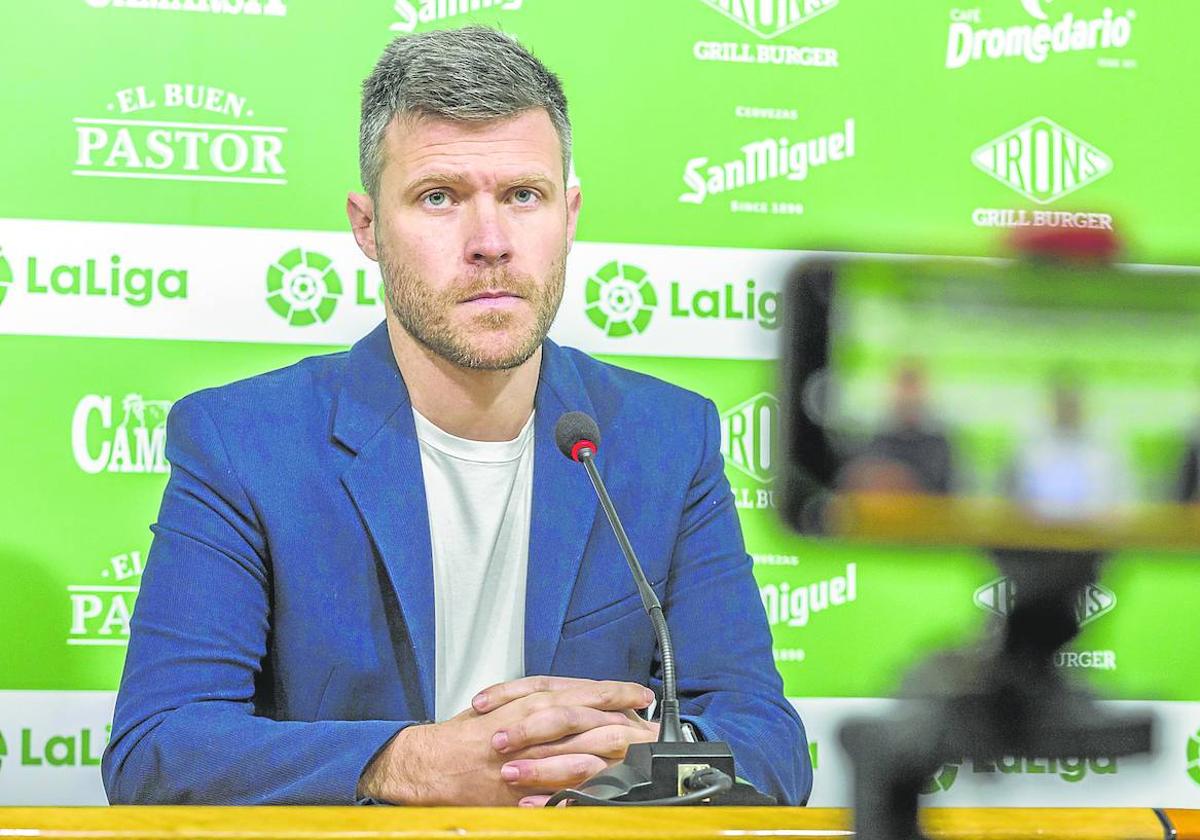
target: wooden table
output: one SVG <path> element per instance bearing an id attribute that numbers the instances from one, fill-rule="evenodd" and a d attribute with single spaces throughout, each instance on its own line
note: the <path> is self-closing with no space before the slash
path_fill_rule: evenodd
<path id="1" fill-rule="evenodd" d="M 214 807 L 0 807 L 0 840 L 39 838 L 62 840 L 323 840 L 404 840 L 476 838 L 491 840 L 601 840 L 644 837 L 705 840 L 757 840 L 761 838 L 829 838 L 853 836 L 850 812 L 842 809 L 790 808 L 570 808 L 558 809 L 440 808 L 436 809 L 303 807 L 224 808 Z M 937 838 L 1015 840 L 1023 838 L 1090 840 L 1200 840 L 1200 812 L 1141 809 L 1087 809 L 948 808 L 922 810 L 927 833 Z"/>

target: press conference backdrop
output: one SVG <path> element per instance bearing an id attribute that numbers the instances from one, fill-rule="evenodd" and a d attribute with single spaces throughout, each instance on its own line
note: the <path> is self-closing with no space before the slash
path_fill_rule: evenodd
<path id="1" fill-rule="evenodd" d="M 190 392 L 347 347 L 383 317 L 378 270 L 355 249 L 342 211 L 347 190 L 356 189 L 357 87 L 391 36 L 481 20 L 515 35 L 562 75 L 571 105 L 583 214 L 555 339 L 711 396 L 721 411 L 726 462 L 787 691 L 807 721 L 816 776 L 813 804 L 849 804 L 849 770 L 835 738 L 839 719 L 882 707 L 904 669 L 929 651 L 982 633 L 1008 606 L 1011 589 L 979 552 L 870 548 L 796 538 L 774 521 L 772 489 L 779 415 L 773 375 L 780 288 L 786 271 L 805 249 L 989 256 L 1006 233 L 1034 222 L 1118 230 L 1134 263 L 1200 263 L 1196 99 L 1200 5 L 1172 0 L 607 0 L 356 0 L 347 4 L 304 0 L 8 0 L 0 13 L 0 108 L 5 117 L 0 148 L 0 441 L 0 803 L 102 803 L 98 770 L 153 522 L 167 475 L 163 424 L 173 402 Z M 1119 704 L 1150 707 L 1160 714 L 1159 751 L 1152 760 L 1024 760 L 945 766 L 928 784 L 929 804 L 1200 805 L 1200 557 L 1128 551 L 1117 555 L 1078 606 L 1085 632 L 1058 664 Z M 1161 436 L 1185 441 L 1200 415 L 1200 377 L 1194 403 L 1161 413 Z M 977 405 L 936 405 L 943 417 L 986 414 L 986 393 Z"/>

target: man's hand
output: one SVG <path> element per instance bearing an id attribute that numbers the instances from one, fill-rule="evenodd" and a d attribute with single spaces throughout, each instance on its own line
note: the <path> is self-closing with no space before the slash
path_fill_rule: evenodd
<path id="1" fill-rule="evenodd" d="M 358 795 L 401 804 L 450 805 L 540 804 L 555 790 L 576 785 L 624 757 L 628 744 L 657 738 L 657 725 L 642 720 L 633 711 L 647 707 L 654 698 L 648 688 L 631 683 L 548 677 L 532 677 L 488 687 L 473 699 L 472 707 L 443 723 L 411 726 L 398 733 L 364 771 L 358 787 Z"/>
<path id="2" fill-rule="evenodd" d="M 654 695 L 647 690 L 646 704 L 623 709 L 619 715 L 587 706 L 551 705 L 538 709 L 513 725 L 497 731 L 491 741 L 497 753 L 512 758 L 501 767 L 502 778 L 515 790 L 526 794 L 517 803 L 524 806 L 541 806 L 555 790 L 577 785 L 623 759 L 629 744 L 657 740 L 659 725 L 644 720 L 632 710 L 648 706 Z M 572 697 L 575 690 L 604 692 L 606 685 L 629 685 L 622 683 L 609 684 L 583 679 L 547 676 L 533 676 L 493 686 L 480 692 L 472 701 L 472 708 L 481 715 L 494 713 L 525 698 L 538 695 Z"/>

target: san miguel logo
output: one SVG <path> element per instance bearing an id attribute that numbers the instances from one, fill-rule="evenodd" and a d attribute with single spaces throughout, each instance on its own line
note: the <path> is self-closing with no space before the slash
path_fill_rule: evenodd
<path id="1" fill-rule="evenodd" d="M 795 182 L 805 182 L 813 170 L 855 157 L 856 151 L 856 121 L 852 118 L 846 120 L 839 130 L 811 138 L 794 141 L 786 137 L 765 139 L 745 144 L 740 148 L 741 156 L 725 162 L 711 163 L 708 157 L 693 157 L 685 163 L 682 179 L 687 190 L 679 196 L 678 202 L 690 204 L 703 204 L 708 197 L 779 179 Z"/>
<path id="2" fill-rule="evenodd" d="M 148 400 L 138 393 L 129 393 L 116 403 L 111 396 L 90 394 L 81 399 L 74 410 L 71 426 L 71 442 L 74 458 L 79 468 L 87 474 L 114 473 L 167 473 L 170 469 L 165 457 L 166 421 L 172 402 L 165 400 Z"/>
<path id="3" fill-rule="evenodd" d="M 286 127 L 263 124 L 245 95 L 211 85 L 170 82 L 158 85 L 140 85 L 116 91 L 100 115 L 75 117 L 76 151 L 72 174 L 77 176 L 156 180 L 278 185 L 287 184 L 285 160 Z"/>
<path id="4" fill-rule="evenodd" d="M 508 11 L 516 11 L 522 8 L 523 0 L 396 0 L 393 9 L 398 18 L 389 28 L 393 31 L 412 33 L 419 24 L 433 23 L 483 10 Z"/>
<path id="5" fill-rule="evenodd" d="M 1045 204 L 1055 201 L 1111 173 L 1113 169 L 1113 160 L 1099 149 L 1046 117 L 1037 117 L 974 150 L 971 159 L 975 166 L 1016 192 L 1036 203 Z"/>
<path id="6" fill-rule="evenodd" d="M 699 0 L 705 5 L 717 11 L 744 28 L 761 38 L 772 39 L 837 6 L 840 0 Z"/>
<path id="7" fill-rule="evenodd" d="M 979 9 L 954 9 L 951 14 L 945 63 L 947 69 L 959 69 L 973 62 L 990 60 L 1021 59 L 1033 64 L 1043 64 L 1051 54 L 1123 49 L 1130 44 L 1136 12 L 1130 9 L 1119 14 L 1107 6 L 1100 15 L 1091 18 L 1079 17 L 1069 11 L 1052 20 L 1048 11 L 1054 0 L 1019 0 L 1030 20 L 1013 26 L 985 26 L 983 12 Z M 1016 0 L 1010 0 L 1012 7 L 1016 9 Z"/>
<path id="8" fill-rule="evenodd" d="M 131 551 L 110 558 L 100 571 L 100 583 L 74 584 L 66 586 L 70 607 L 70 623 L 66 640 L 68 646 L 127 646 L 130 633 L 130 622 L 133 605 L 140 587 L 141 576 L 144 570 L 144 560 L 141 551 Z"/>

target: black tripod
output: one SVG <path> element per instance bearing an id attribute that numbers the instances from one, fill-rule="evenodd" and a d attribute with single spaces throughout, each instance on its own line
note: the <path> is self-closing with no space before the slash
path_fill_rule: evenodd
<path id="1" fill-rule="evenodd" d="M 919 840 L 924 837 L 917 824 L 918 794 L 935 771 L 947 761 L 994 761 L 1005 757 L 1098 758 L 1150 752 L 1152 720 L 1148 715 L 1115 717 L 1099 707 L 1090 693 L 1066 681 L 1054 667 L 1054 653 L 1079 632 L 1075 605 L 1084 588 L 1096 580 L 1102 551 L 993 550 L 994 561 L 1016 586 L 1016 595 L 997 646 L 940 653 L 916 668 L 905 681 L 900 708 L 888 717 L 850 720 L 842 728 L 841 739 L 855 767 L 855 836 L 881 840 Z"/>

